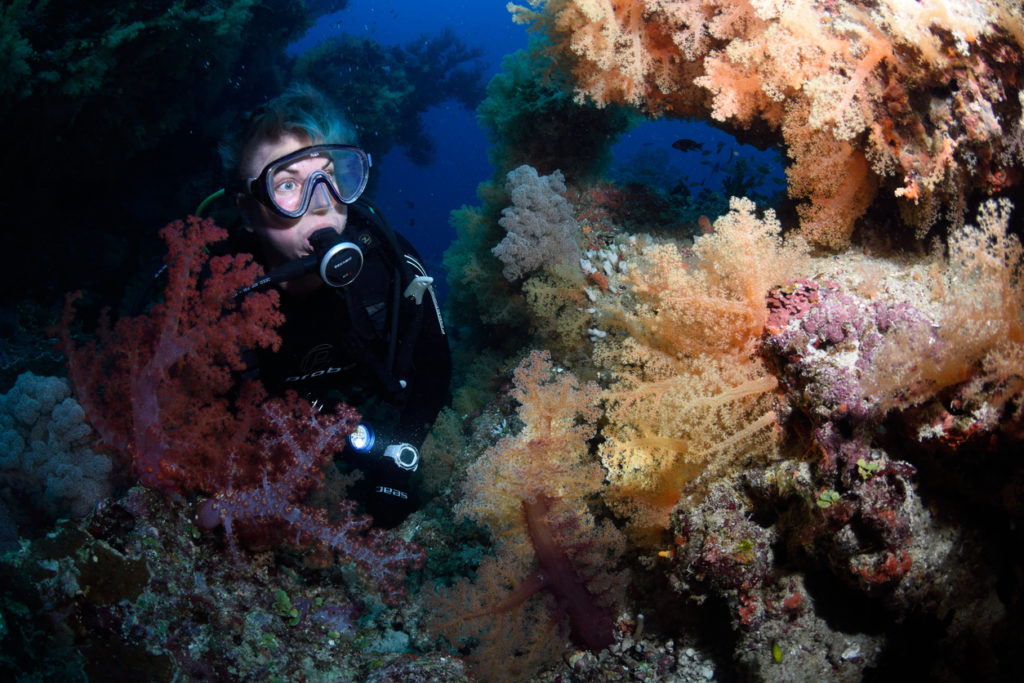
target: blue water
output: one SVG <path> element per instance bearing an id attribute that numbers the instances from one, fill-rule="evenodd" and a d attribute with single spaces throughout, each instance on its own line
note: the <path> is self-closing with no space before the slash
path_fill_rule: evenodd
<path id="1" fill-rule="evenodd" d="M 442 254 L 456 236 L 448 221 L 449 212 L 463 205 L 476 205 L 476 186 L 493 175 L 493 169 L 487 159 L 487 139 L 473 112 L 452 100 L 432 108 L 423 116 L 424 128 L 436 144 L 437 152 L 434 162 L 424 167 L 413 164 L 402 148 L 396 147 L 383 158 L 375 160 L 374 172 L 379 174 L 374 201 L 388 217 L 393 227 L 412 241 L 433 271 L 440 274 Z M 343 33 L 368 36 L 382 45 L 407 45 L 423 35 L 436 35 L 447 27 L 452 29 L 472 47 L 484 48 L 487 66 L 486 81 L 499 72 L 503 56 L 527 47 L 527 32 L 513 22 L 504 0 L 460 0 L 426 3 L 407 0 L 387 0 L 383 2 L 362 2 L 356 0 L 345 10 L 322 17 L 303 39 L 292 46 L 292 52 L 300 52 L 327 38 Z"/>
<path id="2" fill-rule="evenodd" d="M 423 118 L 424 127 L 437 146 L 435 160 L 427 166 L 414 165 L 399 146 L 375 162 L 374 172 L 379 174 L 374 200 L 384 211 L 394 228 L 408 236 L 435 273 L 441 273 L 442 254 L 456 236 L 448 221 L 449 212 L 463 205 L 477 204 L 476 187 L 495 173 L 486 156 L 488 141 L 473 112 L 451 100 L 429 110 Z M 382 45 L 407 45 L 423 35 L 435 35 L 448 26 L 472 47 L 484 48 L 487 80 L 500 71 L 502 57 L 528 45 L 527 28 L 513 22 L 504 0 L 460 0 L 426 3 L 409 0 L 387 0 L 383 2 L 354 2 L 346 10 L 323 16 L 304 38 L 292 45 L 290 52 L 297 54 L 328 38 L 345 32 L 370 37 Z M 614 164 L 609 176 L 623 182 L 644 174 L 644 167 L 652 167 L 665 191 L 683 182 L 695 196 L 704 187 L 718 192 L 739 159 L 746 159 L 748 169 L 762 169 L 762 194 L 768 196 L 783 189 L 782 161 L 777 151 L 759 151 L 700 121 L 663 120 L 646 123 L 623 136 L 613 150 Z M 692 152 L 675 151 L 670 145 L 680 137 L 700 141 L 703 149 Z"/>

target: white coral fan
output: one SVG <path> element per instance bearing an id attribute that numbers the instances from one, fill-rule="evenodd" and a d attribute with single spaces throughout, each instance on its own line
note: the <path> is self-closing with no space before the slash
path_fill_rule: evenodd
<path id="1" fill-rule="evenodd" d="M 109 456 L 92 452 L 90 439 L 91 429 L 79 404 L 72 398 L 68 382 L 62 378 L 39 376 L 26 372 L 19 376 L 9 392 L 0 396 L 0 490 L 6 497 L 12 492 L 29 497 L 38 508 L 51 518 L 85 515 L 99 501 L 110 494 L 112 489 L 110 478 L 112 463 Z"/>

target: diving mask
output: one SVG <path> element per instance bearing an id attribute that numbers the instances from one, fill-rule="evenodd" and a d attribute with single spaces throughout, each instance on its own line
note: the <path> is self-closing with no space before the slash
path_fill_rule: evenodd
<path id="1" fill-rule="evenodd" d="M 356 146 L 333 144 L 323 144 L 303 148 L 270 162 L 258 177 L 249 179 L 243 184 L 245 190 L 272 211 L 286 218 L 299 218 L 308 210 L 318 188 L 322 188 L 337 202 L 348 204 L 356 201 L 365 189 L 371 164 L 370 155 Z"/>

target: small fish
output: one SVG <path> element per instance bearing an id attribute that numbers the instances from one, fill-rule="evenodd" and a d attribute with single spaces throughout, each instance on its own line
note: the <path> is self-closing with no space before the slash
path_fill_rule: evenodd
<path id="1" fill-rule="evenodd" d="M 405 200 L 405 202 L 408 208 L 413 209 L 411 208 L 415 208 L 415 205 L 413 201 L 409 200 Z"/>
<path id="2" fill-rule="evenodd" d="M 672 148 L 685 152 L 696 150 L 702 148 L 702 144 L 693 140 L 685 138 L 681 138 L 672 143 Z"/>
<path id="3" fill-rule="evenodd" d="M 682 181 L 678 181 L 675 185 L 669 192 L 670 195 L 678 196 L 684 198 L 691 196 L 690 195 L 690 191 L 687 185 Z"/>

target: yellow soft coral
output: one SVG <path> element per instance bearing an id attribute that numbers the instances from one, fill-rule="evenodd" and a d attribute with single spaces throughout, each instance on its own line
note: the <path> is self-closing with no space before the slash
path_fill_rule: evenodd
<path id="1" fill-rule="evenodd" d="M 775 379 L 753 354 L 767 317 L 765 295 L 771 287 L 799 275 L 808 260 L 806 246 L 799 240 L 785 242 L 780 236 L 780 226 L 771 210 L 759 219 L 750 200 L 732 198 L 729 213 L 715 221 L 713 232 L 698 239 L 689 257 L 674 243 L 648 245 L 634 258 L 629 280 L 631 297 L 623 298 L 624 309 L 603 311 L 608 320 L 619 319 L 629 336 L 613 335 L 600 346 L 595 360 L 612 374 L 614 382 L 605 395 L 607 425 L 603 428 L 600 452 L 610 486 L 609 505 L 628 520 L 636 541 L 653 541 L 651 533 L 667 527 L 669 513 L 680 498 L 685 483 L 709 469 L 719 471 L 730 464 L 773 455 L 776 449 L 774 399 Z"/>
<path id="2" fill-rule="evenodd" d="M 676 360 L 627 338 L 620 346 L 609 345 L 599 357 L 610 366 L 619 368 L 615 385 L 605 394 L 608 425 L 603 429 L 600 453 L 611 489 L 605 499 L 618 514 L 627 520 L 635 541 L 645 543 L 656 539 L 651 533 L 667 528 L 671 510 L 677 505 L 687 483 L 710 469 L 717 474 L 730 464 L 773 457 L 776 449 L 774 390 L 778 383 L 758 360 L 733 357 L 716 358 L 708 355 Z"/>
<path id="3" fill-rule="evenodd" d="M 801 240 L 782 241 L 781 226 L 772 210 L 765 211 L 762 218 L 757 217 L 755 204 L 747 198 L 731 198 L 729 212 L 715 221 L 712 232 L 699 238 L 692 249 L 692 256 L 686 256 L 674 242 L 644 248 L 641 259 L 634 260 L 628 281 L 639 302 L 635 313 L 626 317 L 626 324 L 631 334 L 653 348 L 670 355 L 728 354 L 751 355 L 767 314 L 764 297 L 770 287 L 797 273 L 808 257 L 806 246 Z"/>
<path id="4" fill-rule="evenodd" d="M 1015 403 L 1014 420 L 1020 420 L 1024 393 L 1024 279 L 1024 250 L 1018 237 L 1008 231 L 1013 204 L 1004 199 L 986 201 L 979 210 L 977 225 L 963 226 L 949 237 L 947 261 L 934 269 L 942 284 L 939 316 L 932 335 L 894 334 L 888 336 L 871 367 L 866 371 L 863 384 L 871 392 L 881 397 L 880 404 L 887 409 L 902 408 L 929 400 L 943 391 L 969 380 L 962 398 L 987 405 L 986 412 L 998 417 L 1007 406 Z"/>

